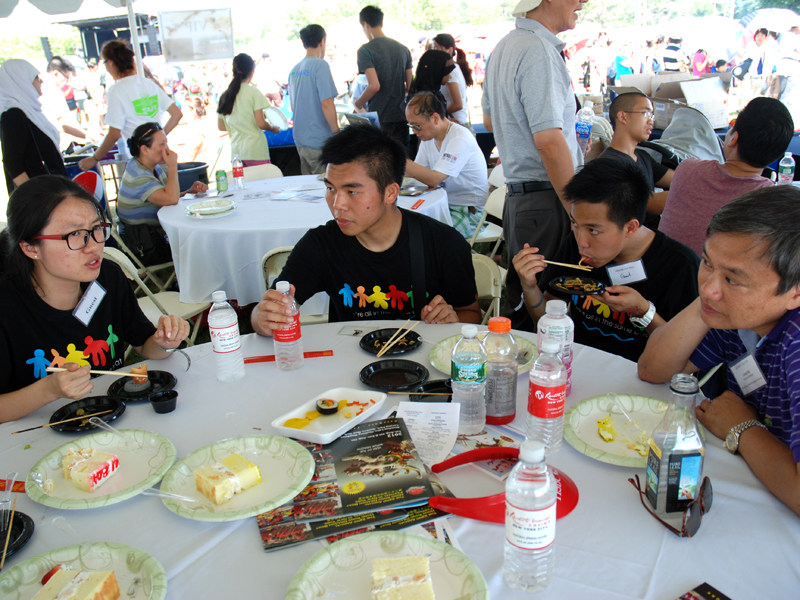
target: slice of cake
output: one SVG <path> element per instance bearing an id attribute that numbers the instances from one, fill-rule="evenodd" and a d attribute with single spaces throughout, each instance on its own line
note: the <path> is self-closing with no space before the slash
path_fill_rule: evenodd
<path id="1" fill-rule="evenodd" d="M 93 448 L 84 448 L 78 450 L 70 449 L 68 454 L 62 457 L 62 474 L 65 479 L 71 479 L 76 488 L 92 493 L 119 469 L 119 460 L 117 456 L 109 453 L 99 451 Z"/>
<path id="2" fill-rule="evenodd" d="M 45 585 L 32 600 L 117 600 L 120 596 L 120 592 L 114 571 L 99 571 L 95 572 L 60 570 L 51 576 Z"/>
<path id="3" fill-rule="evenodd" d="M 428 557 L 404 557 L 402 558 L 391 558 L 373 559 L 372 564 L 372 586 L 371 597 L 376 600 L 435 600 L 430 576 L 429 561 Z"/>
<path id="4" fill-rule="evenodd" d="M 215 505 L 220 505 L 230 500 L 233 496 L 249 489 L 261 482 L 261 475 L 258 467 L 237 453 L 233 453 L 216 463 L 202 467 L 194 472 L 196 489 L 212 501 Z"/>

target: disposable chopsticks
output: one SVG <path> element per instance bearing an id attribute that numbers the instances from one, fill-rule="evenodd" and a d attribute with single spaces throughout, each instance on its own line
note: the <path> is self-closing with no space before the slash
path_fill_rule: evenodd
<path id="1" fill-rule="evenodd" d="M 591 271 L 592 267 L 588 265 L 580 265 L 570 264 L 552 261 L 544 260 L 542 261 L 548 264 L 560 266 L 577 269 L 587 271 Z"/>
<path id="2" fill-rule="evenodd" d="M 389 350 L 393 345 L 397 343 L 402 339 L 412 330 L 419 324 L 419 321 L 415 322 L 409 329 L 403 330 L 404 327 L 409 323 L 411 319 L 408 319 L 397 331 L 381 349 L 376 356 L 379 358 Z"/>
<path id="3" fill-rule="evenodd" d="M 438 392 L 427 393 L 407 392 L 402 392 L 390 391 L 385 393 L 389 394 L 423 396 L 433 395 L 434 396 L 452 396 L 452 393 Z"/>
<path id="4" fill-rule="evenodd" d="M 92 374 L 107 375 L 118 375 L 135 377 L 148 378 L 148 374 L 140 374 L 132 372 L 126 371 L 116 371 L 94 370 L 88 371 Z M 65 368 L 53 367 L 49 367 L 45 370 L 48 372 L 62 372 L 69 370 Z"/>
<path id="5" fill-rule="evenodd" d="M 262 356 L 245 357 L 244 362 L 245 364 L 249 364 L 267 362 L 274 362 L 276 359 L 275 355 L 264 355 Z M 329 356 L 333 356 L 333 350 L 326 350 L 324 351 L 314 351 L 304 352 L 304 358 L 309 358 Z"/>
<path id="6" fill-rule="evenodd" d="M 12 529 L 16 503 L 17 497 L 15 497 L 13 502 L 11 515 L 10 518 L 4 547 L 3 552 L 2 559 L 0 559 L 0 571 L 3 567 L 9 543 L 11 531 Z"/>
<path id="7" fill-rule="evenodd" d="M 93 416 L 96 416 L 106 414 L 113 412 L 114 409 L 95 413 L 93 413 L 60 421 L 46 424 L 30 428 L 18 431 L 12 432 L 12 435 L 20 433 L 53 426 L 56 425 L 77 420 L 87 419 Z"/>

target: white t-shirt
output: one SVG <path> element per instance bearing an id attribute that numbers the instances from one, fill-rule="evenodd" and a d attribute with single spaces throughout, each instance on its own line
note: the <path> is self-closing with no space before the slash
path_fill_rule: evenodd
<path id="1" fill-rule="evenodd" d="M 106 98 L 108 107 L 104 121 L 106 125 L 120 130 L 124 141 L 130 138 L 135 128 L 144 123 L 153 122 L 161 124 L 163 114 L 173 103 L 161 87 L 151 80 L 139 75 L 133 75 L 121 79 L 112 85 L 107 91 Z M 126 146 L 123 141 L 120 146 Z"/>
<path id="2" fill-rule="evenodd" d="M 458 122 L 463 124 L 468 122 L 469 118 L 467 108 L 467 88 L 465 79 L 460 67 L 457 64 L 456 67 L 451 73 L 447 83 L 456 82 L 460 91 L 462 103 L 462 109 L 451 114 Z M 452 103 L 452 97 L 446 85 L 443 85 L 440 90 L 444 97 L 448 106 Z"/>
<path id="3" fill-rule="evenodd" d="M 485 158 L 475 138 L 467 128 L 453 123 L 442 143 L 441 149 L 437 150 L 435 140 L 421 141 L 415 163 L 449 176 L 443 183 L 447 192 L 448 202 L 450 206 L 474 206 L 480 210 L 484 207 L 488 194 L 488 178 Z"/>
<path id="4" fill-rule="evenodd" d="M 64 124 L 77 126 L 75 119 L 71 115 L 65 98 L 63 92 L 54 84 L 47 81 L 43 81 L 42 86 L 42 94 L 40 97 L 40 102 L 42 106 L 42 111 L 49 121 L 55 125 L 59 133 L 62 134 L 62 127 Z M 72 138 L 68 136 L 60 136 L 60 149 L 63 150 L 67 148 Z"/>

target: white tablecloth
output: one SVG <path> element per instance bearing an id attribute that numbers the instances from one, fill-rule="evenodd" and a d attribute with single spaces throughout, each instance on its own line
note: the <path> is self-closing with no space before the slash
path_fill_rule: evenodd
<path id="1" fill-rule="evenodd" d="M 159 219 L 169 238 L 178 279 L 180 283 L 180 299 L 184 302 L 209 302 L 214 290 L 226 290 L 228 298 L 236 298 L 241 305 L 259 301 L 266 290 L 261 267 L 261 258 L 269 251 L 275 248 L 295 245 L 308 229 L 324 224 L 332 218 L 323 194 L 324 184 L 314 176 L 294 176 L 249 182 L 244 191 L 228 191 L 221 195 L 232 194 L 238 208 L 230 215 L 215 219 L 198 219 L 187 216 L 184 208 L 196 200 L 181 200 L 178 205 L 160 208 Z M 438 189 L 418 197 L 399 197 L 398 206 L 409 209 L 423 200 L 416 210 L 440 221 L 452 225 L 445 189 Z M 314 188 L 320 199 L 316 202 L 275 201 L 265 199 L 243 200 L 243 195 L 266 191 L 287 191 Z M 306 302 L 304 313 L 319 314 L 325 312 L 328 303 L 317 300 Z M 320 310 L 309 312 L 309 306 L 317 306 Z"/>
<path id="2" fill-rule="evenodd" d="M 645 511 L 627 478 L 645 471 L 609 465 L 580 454 L 565 442 L 549 462 L 569 475 L 579 487 L 580 501 L 572 513 L 558 522 L 555 546 L 555 579 L 540 599 L 633 599 L 672 600 L 706 580 L 734 600 L 796 598 L 800 587 L 800 518 L 778 501 L 759 483 L 741 457 L 728 454 L 720 439 L 708 435 L 704 471 L 713 481 L 714 503 L 693 539 L 676 538 Z M 139 496 L 103 508 L 69 511 L 43 507 L 20 493 L 16 508 L 33 518 L 37 528 L 30 543 L 6 562 L 7 567 L 74 541 L 44 521 L 60 514 L 88 540 L 126 543 L 149 552 L 163 564 L 169 578 L 169 599 L 255 598 L 280 599 L 300 566 L 322 547 L 317 541 L 265 554 L 254 518 L 232 523 L 203 523 L 182 518 L 167 510 L 158 498 Z M 247 433 L 273 433 L 270 421 L 325 390 L 341 386 L 364 389 L 357 372 L 375 359 L 358 348 L 359 337 L 338 335 L 344 323 L 307 326 L 302 333 L 306 350 L 334 350 L 333 357 L 308 359 L 300 372 L 281 372 L 274 363 L 248 364 L 244 380 L 228 384 L 216 383 L 214 357 L 208 345 L 192 348 L 193 366 L 185 373 L 185 359 L 177 354 L 164 361 L 150 361 L 150 368 L 167 370 L 177 375 L 178 410 L 168 415 L 156 415 L 148 404 L 131 404 L 114 424 L 121 428 L 148 429 L 166 436 L 175 444 L 179 458 L 204 445 L 236 435 L 224 415 L 235 410 Z M 633 393 L 668 399 L 668 386 L 639 382 L 634 363 L 590 348 L 578 347 L 575 354 L 573 391 L 566 404 L 609 392 Z M 44 423 L 52 411 L 67 402 L 61 400 L 19 421 L 0 425 L 0 475 L 14 469 L 24 474 L 45 454 L 75 437 L 46 429 L 10 436 L 10 432 Z M 504 527 L 451 517 L 459 543 L 487 578 L 493 599 L 524 599 L 530 596 L 508 590 L 502 579 Z M 469 465 L 442 473 L 442 479 L 457 496 L 489 495 L 503 490 L 502 484 Z M 445 377 L 430 365 L 427 354 L 433 342 L 459 332 L 459 325 L 419 325 L 415 330 L 422 334 L 426 344 L 407 357 L 428 367 L 432 379 Z M 273 354 L 272 340 L 251 335 L 244 339 L 245 356 Z M 528 375 L 520 376 L 516 424 L 524 422 Z M 114 379 L 108 375 L 95 380 L 95 394 L 103 392 Z M 387 407 L 407 396 L 390 396 Z M 362 323 L 366 331 L 380 325 Z"/>

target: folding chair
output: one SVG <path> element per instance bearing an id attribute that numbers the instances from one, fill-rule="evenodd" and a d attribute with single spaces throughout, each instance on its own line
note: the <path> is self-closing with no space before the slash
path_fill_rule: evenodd
<path id="1" fill-rule="evenodd" d="M 283 177 L 283 173 L 278 166 L 271 164 L 263 164 L 244 168 L 244 176 L 245 182 L 267 179 Z M 230 185 L 233 180 L 232 170 L 226 173 Z"/>
<path id="2" fill-rule="evenodd" d="M 489 183 L 496 188 L 499 188 L 505 186 L 504 170 L 502 164 L 497 164 L 492 170 L 488 178 Z"/>
<path id="3" fill-rule="evenodd" d="M 472 254 L 472 259 L 478 296 L 478 300 L 491 300 L 489 307 L 483 314 L 482 324 L 486 324 L 491 316 L 500 316 L 500 307 L 501 293 L 505 278 L 506 270 L 501 268 L 490 258 L 486 256 L 478 254 Z"/>
<path id="4" fill-rule="evenodd" d="M 145 293 L 145 297 L 139 298 L 138 303 L 146 317 L 156 326 L 161 316 L 175 315 L 190 322 L 191 332 L 190 336 L 186 341 L 189 346 L 193 346 L 199 329 L 200 315 L 211 306 L 211 302 L 197 303 L 180 303 L 178 292 L 161 291 L 154 294 L 140 278 L 134 265 L 124 253 L 117 249 L 105 247 L 104 252 L 104 257 L 120 266 L 127 278 L 135 283 L 141 291 Z M 195 316 L 194 326 L 191 326 L 191 320 Z"/>
<path id="5" fill-rule="evenodd" d="M 294 247 L 278 247 L 266 253 L 262 258 L 262 270 L 267 290 L 270 289 L 273 282 L 280 274 L 293 248 Z M 308 315 L 300 313 L 300 321 L 302 325 L 328 322 L 328 313 L 321 315 Z"/>
<path id="6" fill-rule="evenodd" d="M 479 224 L 470 242 L 470 247 L 477 243 L 490 242 L 494 241 L 496 242 L 489 256 L 494 256 L 503 238 L 503 228 L 493 223 L 488 223 L 484 231 L 483 227 L 487 214 L 502 220 L 503 210 L 506 193 L 506 186 L 505 185 L 493 191 L 489 196 L 485 205 L 483 215 Z"/>

